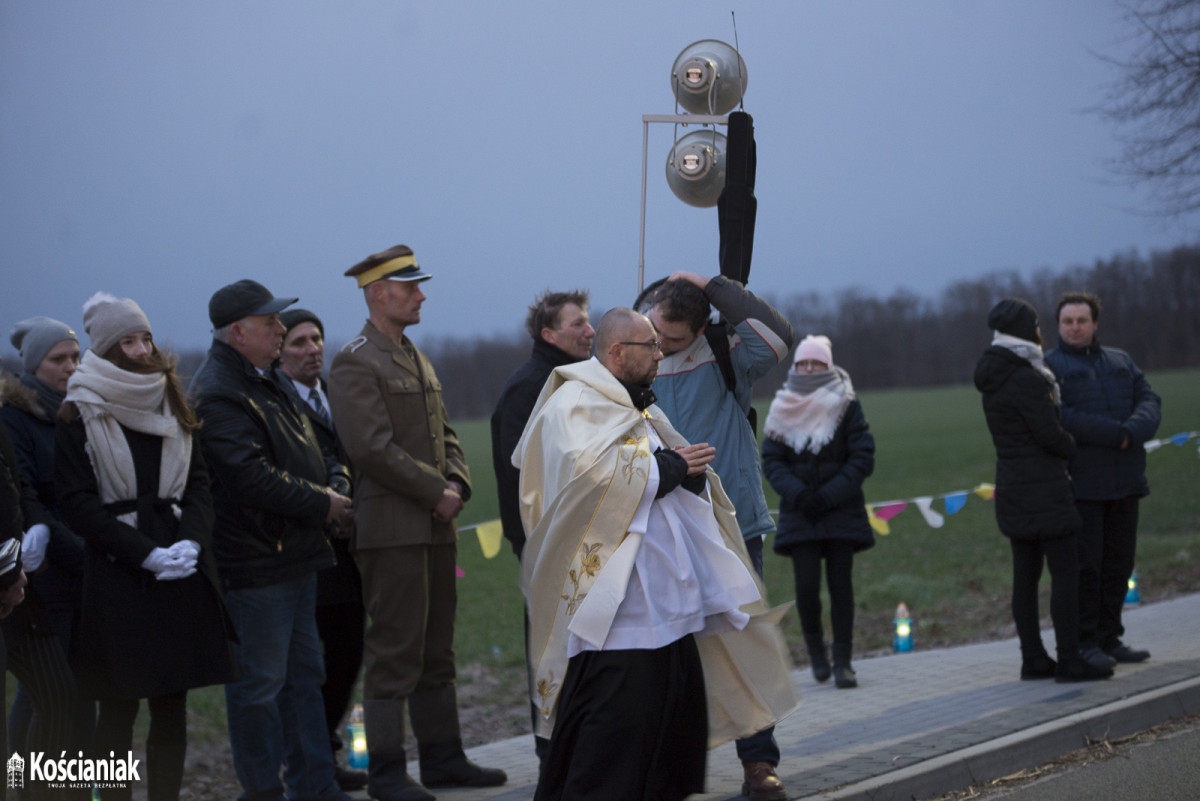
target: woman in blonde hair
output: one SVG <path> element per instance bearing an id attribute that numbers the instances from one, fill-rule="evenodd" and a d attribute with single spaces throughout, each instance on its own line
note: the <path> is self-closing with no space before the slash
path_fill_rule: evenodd
<path id="1" fill-rule="evenodd" d="M 780 517 L 773 550 L 793 560 L 797 606 L 814 676 L 821 683 L 833 675 L 838 689 L 858 686 L 851 660 L 854 607 L 852 580 L 853 554 L 873 546 L 874 539 L 865 509 L 862 483 L 873 472 L 875 443 L 847 372 L 834 365 L 828 336 L 808 336 L 797 346 L 793 367 L 772 403 L 765 423 L 762 450 L 765 476 L 780 497 Z M 828 585 L 832 631 L 832 671 L 823 635 L 820 592 L 823 561 Z"/>
<path id="2" fill-rule="evenodd" d="M 204 462 L 192 439 L 199 422 L 181 390 L 172 359 L 155 346 L 149 322 L 136 302 L 98 292 L 84 307 L 84 323 L 92 344 L 69 383 L 56 437 L 56 479 L 65 516 L 87 546 L 81 643 L 89 659 L 80 679 L 84 693 L 100 701 L 94 747 L 97 755 L 122 754 L 131 749 L 132 731 L 142 697 L 147 699 L 151 717 L 146 749 L 148 801 L 174 801 L 179 797 L 186 746 L 186 695 L 189 688 L 224 683 L 234 678 L 226 624 L 211 553 L 212 504 Z M 100 789 L 107 798 L 130 798 L 131 788 Z"/>

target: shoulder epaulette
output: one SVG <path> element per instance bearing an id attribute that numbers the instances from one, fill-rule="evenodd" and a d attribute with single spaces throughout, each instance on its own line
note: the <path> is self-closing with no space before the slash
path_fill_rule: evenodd
<path id="1" fill-rule="evenodd" d="M 342 347 L 341 351 L 352 353 L 368 341 L 365 335 L 360 335 L 347 343 Z"/>

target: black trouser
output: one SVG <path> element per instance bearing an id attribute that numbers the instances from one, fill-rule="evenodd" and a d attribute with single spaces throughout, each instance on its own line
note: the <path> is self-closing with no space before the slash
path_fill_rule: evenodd
<path id="1" fill-rule="evenodd" d="M 1046 652 L 1041 640 L 1038 589 L 1044 561 L 1048 567 L 1051 578 L 1050 611 L 1055 631 L 1057 655 L 1059 662 L 1079 655 L 1078 561 L 1076 536 L 1067 536 L 1043 541 L 1010 538 L 1013 560 L 1012 612 L 1024 658 L 1032 659 Z"/>
<path id="2" fill-rule="evenodd" d="M 150 722 L 146 743 L 146 776 L 148 801 L 175 801 L 179 798 L 187 746 L 186 705 L 186 690 L 177 693 L 148 699 Z M 119 757 L 132 749 L 133 727 L 139 711 L 140 700 L 136 699 L 100 700 L 94 743 L 97 758 L 107 757 L 110 752 Z M 132 797 L 132 784 L 122 787 L 100 788 L 100 797 L 106 801 L 126 801 Z"/>
<path id="3" fill-rule="evenodd" d="M 854 603 L 852 577 L 854 547 L 848 540 L 823 539 L 798 544 L 790 551 L 793 567 L 797 607 L 805 637 L 822 638 L 821 564 L 824 559 L 831 608 L 832 643 L 852 644 L 854 617 Z"/>
<path id="4" fill-rule="evenodd" d="M 1135 560 L 1139 497 L 1131 496 L 1123 499 L 1103 501 L 1077 501 L 1076 506 L 1084 524 L 1078 541 L 1080 638 L 1084 647 L 1098 646 L 1104 649 L 1113 647 L 1124 633 L 1121 616 L 1128 582 L 1133 570 Z"/>
<path id="5" fill-rule="evenodd" d="M 360 600 L 320 605 L 316 606 L 316 624 L 323 647 L 325 681 L 322 688 L 325 716 L 333 752 L 339 750 L 342 744 L 338 728 L 350 702 L 363 660 L 363 641 L 365 626 L 365 610 Z"/>

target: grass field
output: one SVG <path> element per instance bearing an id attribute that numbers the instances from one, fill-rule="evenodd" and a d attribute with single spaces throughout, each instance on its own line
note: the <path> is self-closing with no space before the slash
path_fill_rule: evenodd
<path id="1" fill-rule="evenodd" d="M 966 505 L 939 529 L 931 528 L 913 505 L 890 521 L 890 535 L 877 537 L 877 547 L 861 553 L 855 561 L 856 652 L 890 648 L 896 604 L 905 602 L 914 618 L 916 647 L 931 647 L 1012 633 L 1008 601 L 1011 560 L 1007 540 L 997 532 L 992 503 L 969 494 Z M 863 393 L 861 400 L 877 444 L 876 470 L 865 486 L 868 504 L 971 489 L 994 478 L 994 453 L 981 410 L 978 392 L 971 386 Z M 1196 438 L 1183 447 L 1168 445 L 1148 455 L 1148 475 L 1153 492 L 1142 504 L 1138 566 L 1144 602 L 1200 590 L 1200 466 Z M 462 570 L 456 638 L 459 663 L 518 664 L 522 662 L 522 612 L 518 565 L 506 543 L 494 560 L 483 559 L 473 530 L 463 532 L 458 552 Z M 471 420 L 456 425 L 473 473 L 474 494 L 459 523 L 465 527 L 497 516 L 487 420 Z M 1200 369 L 1152 374 L 1148 378 L 1165 401 L 1160 437 L 1200 429 Z M 768 552 L 765 561 L 766 584 L 773 604 L 794 599 L 790 560 Z M 794 653 L 800 655 L 798 620 L 792 615 L 784 626 Z M 1045 579 L 1043 611 L 1047 615 L 1049 578 Z M 777 500 L 768 487 L 768 501 L 774 509 Z M 942 501 L 935 499 L 934 510 L 943 511 Z"/>
<path id="2" fill-rule="evenodd" d="M 890 521 L 890 535 L 877 537 L 877 546 L 858 555 L 855 564 L 856 621 L 854 650 L 858 655 L 891 647 L 892 620 L 897 604 L 905 602 L 913 617 L 917 649 L 1014 635 L 1008 604 L 1011 557 L 1007 542 L 997 531 L 992 504 L 971 494 L 962 510 L 946 518 L 943 528 L 931 528 L 912 505 Z M 967 490 L 994 479 L 994 454 L 975 389 L 958 387 L 863 393 L 861 400 L 877 444 L 876 471 L 864 487 L 869 504 Z M 1195 437 L 1183 447 L 1167 445 L 1147 456 L 1151 495 L 1142 505 L 1137 569 L 1144 603 L 1200 590 L 1200 456 Z M 506 674 L 523 665 L 523 621 L 518 564 L 506 542 L 493 560 L 483 558 L 474 529 L 463 532 L 459 546 L 459 598 L 456 645 L 461 684 L 496 667 Z M 473 473 L 473 496 L 459 522 L 465 527 L 498 517 L 487 420 L 470 420 L 455 424 Z M 1160 437 L 1200 429 L 1200 369 L 1153 374 L 1148 377 L 1165 402 Z M 189 694 L 190 737 L 194 743 L 224 736 L 224 703 L 221 688 L 206 688 Z M 794 599 L 790 561 L 767 550 L 764 569 L 772 603 Z M 797 616 L 793 613 L 785 619 L 785 633 L 796 660 L 804 661 Z M 1043 618 L 1048 616 L 1048 578 L 1043 580 Z M 777 500 L 768 488 L 768 499 L 773 509 Z M 934 510 L 943 511 L 942 501 L 935 501 Z"/>

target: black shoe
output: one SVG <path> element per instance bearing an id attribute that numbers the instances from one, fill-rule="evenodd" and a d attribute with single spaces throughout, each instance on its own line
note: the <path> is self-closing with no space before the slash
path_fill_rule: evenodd
<path id="1" fill-rule="evenodd" d="M 340 789 L 347 792 L 363 789 L 367 785 L 368 779 L 367 771 L 355 770 L 341 767 L 340 765 L 335 765 L 335 781 Z"/>
<path id="2" fill-rule="evenodd" d="M 1020 674 L 1020 680 L 1035 680 L 1055 678 L 1056 674 L 1057 663 L 1046 654 L 1029 659 L 1023 659 Z"/>
<path id="3" fill-rule="evenodd" d="M 466 758 L 460 739 L 443 743 L 424 745 L 419 744 L 421 783 L 426 787 L 432 788 L 451 787 L 489 787 L 503 785 L 507 780 L 507 774 L 501 769 L 480 767 Z"/>
<path id="4" fill-rule="evenodd" d="M 1058 662 L 1055 675 L 1055 681 L 1059 683 L 1066 683 L 1081 682 L 1108 679 L 1113 675 L 1113 669 L 1109 667 L 1103 667 L 1087 661 L 1080 656 Z"/>
<path id="5" fill-rule="evenodd" d="M 1112 645 L 1103 649 L 1106 654 L 1118 663 L 1124 663 L 1129 664 L 1142 662 L 1150 658 L 1150 652 L 1146 650 L 1132 648 L 1118 640 Z"/>
<path id="6" fill-rule="evenodd" d="M 858 685 L 855 672 L 848 663 L 843 665 L 838 664 L 833 666 L 833 674 L 836 687 L 840 689 L 856 688 Z"/>
<path id="7" fill-rule="evenodd" d="M 1094 666 L 1104 668 L 1112 668 L 1117 664 L 1117 660 L 1110 656 L 1098 647 L 1094 646 L 1081 648 L 1080 655 L 1085 661 Z"/>
<path id="8" fill-rule="evenodd" d="M 819 683 L 827 681 L 833 673 L 827 656 L 822 648 L 822 651 L 814 654 L 810 653 L 811 668 L 815 679 Z"/>

